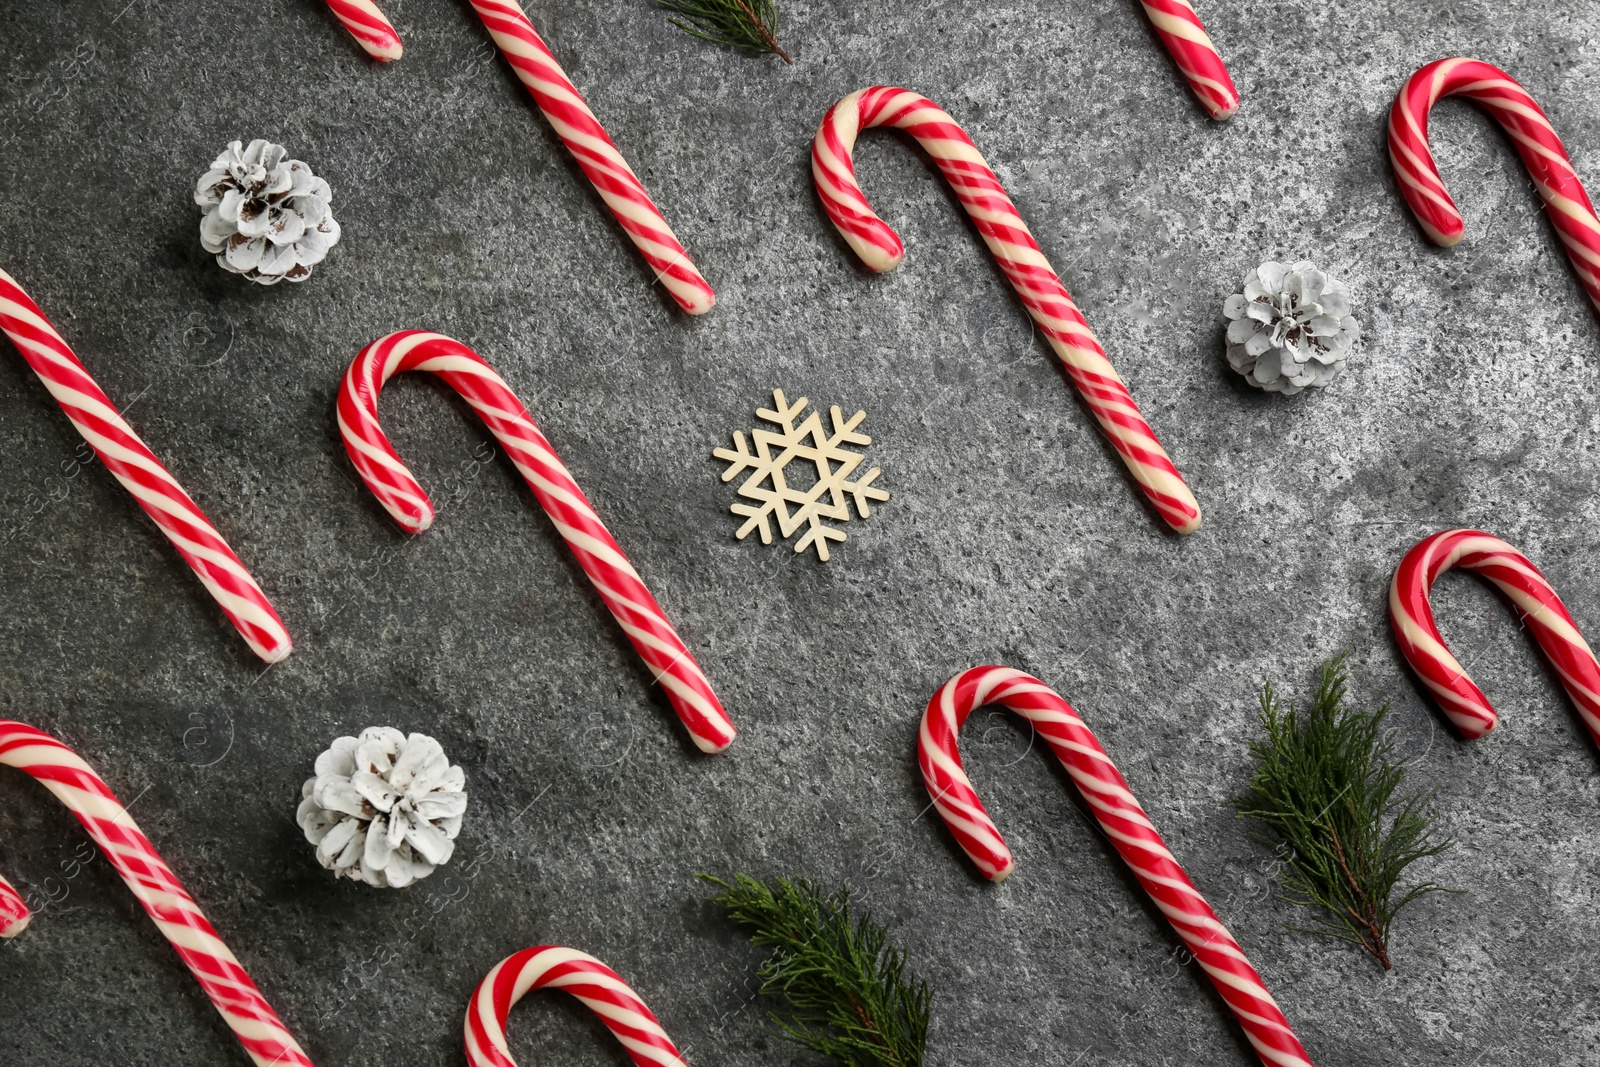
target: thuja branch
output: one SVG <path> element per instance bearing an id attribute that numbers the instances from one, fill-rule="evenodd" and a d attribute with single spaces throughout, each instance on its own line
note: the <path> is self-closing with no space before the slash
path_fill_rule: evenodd
<path id="1" fill-rule="evenodd" d="M 844 1067 L 922 1067 L 932 993 L 928 985 L 907 969 L 902 951 L 889 942 L 887 931 L 868 914 L 852 915 L 848 888 L 826 895 L 815 883 L 777 878 L 768 883 L 741 874 L 731 883 L 706 875 L 700 876 L 724 891 L 715 898 L 734 922 L 747 929 L 754 944 L 773 950 L 759 968 L 760 993 L 782 1001 L 785 1007 L 770 1014 L 781 1036 Z"/>
<path id="2" fill-rule="evenodd" d="M 775 54 L 791 65 L 793 60 L 777 41 L 778 20 L 773 0 L 656 0 L 657 4 L 681 17 L 670 20 L 673 24 L 691 35 L 708 41 L 754 52 Z"/>
<path id="3" fill-rule="evenodd" d="M 1257 764 L 1247 793 L 1237 801 L 1240 816 L 1261 821 L 1275 833 L 1287 863 L 1280 877 L 1286 900 L 1316 909 L 1314 932 L 1358 944 L 1388 971 L 1390 930 L 1399 911 L 1426 894 L 1450 890 L 1428 880 L 1401 892 L 1399 884 L 1407 866 L 1451 848 L 1455 842 L 1438 836 L 1426 807 L 1437 791 L 1400 793 L 1406 769 L 1393 760 L 1393 736 L 1383 728 L 1389 705 L 1369 714 L 1344 705 L 1347 679 L 1342 654 L 1322 665 L 1320 684 L 1304 717 L 1293 703 L 1285 710 L 1269 682 L 1262 690 L 1259 719 L 1267 737 L 1250 745 Z"/>

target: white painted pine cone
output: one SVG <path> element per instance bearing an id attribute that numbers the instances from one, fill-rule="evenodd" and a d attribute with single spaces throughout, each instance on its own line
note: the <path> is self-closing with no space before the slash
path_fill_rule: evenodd
<path id="1" fill-rule="evenodd" d="M 462 768 L 450 764 L 437 740 L 418 733 L 407 735 L 389 727 L 365 729 L 359 737 L 340 737 L 315 760 L 315 776 L 304 783 L 297 819 L 308 840 L 317 846 L 318 861 L 336 874 L 377 887 L 403 887 L 425 877 L 450 859 L 467 804 Z"/>
<path id="2" fill-rule="evenodd" d="M 331 211 L 331 191 L 326 181 L 315 176 L 304 162 L 288 158 L 285 147 L 258 138 L 245 147 L 238 141 L 232 142 L 197 183 L 194 199 L 202 210 L 201 243 L 224 268 L 263 285 L 306 280 L 340 238 L 340 228 Z"/>
<path id="3" fill-rule="evenodd" d="M 1288 265 L 1269 260 L 1245 276 L 1243 292 L 1229 296 L 1223 312 L 1229 321 L 1227 355 L 1230 365 L 1251 384 L 1266 391 L 1293 395 L 1308 387 L 1326 387 L 1344 368 L 1350 349 L 1360 337 L 1359 323 L 1351 314 L 1349 295 L 1344 285 L 1306 261 Z"/>

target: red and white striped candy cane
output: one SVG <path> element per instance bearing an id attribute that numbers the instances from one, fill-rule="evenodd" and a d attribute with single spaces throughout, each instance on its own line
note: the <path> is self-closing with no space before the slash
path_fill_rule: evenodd
<path id="1" fill-rule="evenodd" d="M 472 6 L 515 73 L 666 290 L 686 313 L 698 315 L 708 312 L 715 302 L 715 293 L 696 268 L 650 196 L 539 35 L 516 0 L 471 0 Z"/>
<path id="2" fill-rule="evenodd" d="M 1432 62 L 1415 73 L 1402 88 L 1391 109 L 1388 131 L 1389 152 L 1402 194 L 1429 239 L 1442 246 L 1452 246 L 1463 240 L 1464 220 L 1443 183 L 1428 141 L 1429 114 L 1434 104 L 1445 96 L 1463 96 L 1480 105 L 1503 127 L 1521 157 L 1572 264 L 1593 305 L 1600 311 L 1600 222 L 1559 137 L 1542 109 L 1516 80 L 1493 65 L 1465 58 L 1450 58 Z"/>
<path id="3" fill-rule="evenodd" d="M 472 6 L 514 72 L 665 289 L 683 310 L 692 316 L 707 313 L 715 303 L 715 293 L 694 264 L 650 196 L 516 0 L 471 0 Z M 365 49 L 378 58 L 399 58 L 400 41 L 371 0 L 327 0 Z M 394 55 L 381 55 L 376 48 L 385 47 L 373 19 L 388 29 L 393 41 Z M 368 44 L 367 32 L 377 34 L 378 45 Z M 358 10 L 347 18 L 345 8 Z"/>
<path id="4" fill-rule="evenodd" d="M 552 988 L 569 992 L 594 1011 L 620 1041 L 637 1067 L 686 1067 L 683 1058 L 648 1007 L 616 973 L 595 958 L 577 950 L 556 946 L 537 946 L 508 957 L 489 972 L 474 993 L 465 1018 L 465 1046 L 469 1067 L 517 1067 L 508 1050 L 505 1029 L 510 1008 L 530 990 Z"/>
<path id="5" fill-rule="evenodd" d="M 326 0 L 329 8 L 369 56 L 378 61 L 393 61 L 401 58 L 403 50 L 402 44 L 393 26 L 372 0 Z"/>
<path id="6" fill-rule="evenodd" d="M 1493 583 L 1510 601 L 1555 670 L 1596 744 L 1600 744 L 1600 664 L 1550 583 L 1534 564 L 1503 540 L 1478 530 L 1453 530 L 1436 533 L 1413 546 L 1394 573 L 1389 596 L 1391 625 L 1404 657 L 1451 723 L 1468 739 L 1477 739 L 1495 728 L 1499 715 L 1444 643 L 1436 624 L 1428 595 L 1440 574 L 1458 568 L 1474 571 Z"/>
<path id="7" fill-rule="evenodd" d="M 1240 99 L 1226 67 L 1194 9 L 1186 0 L 1140 0 L 1143 8 L 1172 59 L 1209 116 L 1215 120 L 1226 120 L 1237 112 Z"/>
<path id="8" fill-rule="evenodd" d="M 311 1067 L 306 1056 L 179 881 L 106 784 L 81 758 L 51 736 L 16 721 L 0 721 L 0 763 L 22 770 L 40 782 L 72 812 L 186 964 L 257 1067 Z M 26 925 L 25 906 L 20 924 L 14 916 L 7 937 Z"/>
<path id="9" fill-rule="evenodd" d="M 0 939 L 11 938 L 22 932 L 30 921 L 31 913 L 22 897 L 4 877 L 0 875 Z"/>
<path id="10" fill-rule="evenodd" d="M 696 745 L 705 752 L 720 752 L 734 739 L 735 729 L 694 659 L 557 454 L 502 378 L 472 348 L 439 334 L 412 330 L 389 334 L 364 348 L 347 370 L 338 397 L 338 423 L 348 455 L 367 484 L 396 522 L 414 534 L 429 528 L 435 514 L 426 493 L 397 455 L 377 420 L 377 402 L 382 386 L 395 374 L 415 369 L 437 375 L 466 399 L 503 446 L 600 595 L 658 682 Z"/>
<path id="11" fill-rule="evenodd" d="M 9 274 L 0 269 L 0 325 L 83 438 L 110 471 L 165 534 L 252 649 L 267 663 L 279 662 L 291 652 L 293 642 L 264 593 L 209 520 L 123 418 L 46 317 Z"/>
<path id="12" fill-rule="evenodd" d="M 1092 732 L 1064 699 L 1038 679 L 1011 668 L 988 666 L 967 670 L 948 681 L 931 700 L 920 724 L 918 762 L 933 804 L 957 841 L 986 878 L 999 882 L 1014 870 L 1014 859 L 964 772 L 958 745 L 959 730 L 975 708 L 998 703 L 1027 719 L 1067 771 L 1102 830 L 1231 1009 L 1263 1063 L 1273 1067 L 1310 1067 L 1307 1054 L 1243 951 L 1187 877 Z"/>
<path id="13" fill-rule="evenodd" d="M 972 218 L 984 240 L 1101 427 L 1152 504 L 1173 530 L 1189 534 L 1201 524 L 1198 505 L 998 180 L 966 133 L 933 101 L 904 89 L 879 86 L 852 93 L 830 108 L 815 137 L 812 154 L 814 182 L 828 216 L 849 245 L 872 270 L 892 270 L 903 258 L 904 248 L 896 233 L 873 211 L 855 177 L 852 153 L 860 129 L 886 125 L 908 132 L 930 154 Z"/>

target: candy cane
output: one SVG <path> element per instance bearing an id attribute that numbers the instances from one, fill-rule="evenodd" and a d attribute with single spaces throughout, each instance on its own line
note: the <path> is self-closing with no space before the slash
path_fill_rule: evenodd
<path id="1" fill-rule="evenodd" d="M 1221 121 L 1229 118 L 1238 111 L 1239 97 L 1226 67 L 1194 9 L 1186 0 L 1141 0 L 1142 5 L 1164 46 L 1204 108 L 1212 119 Z"/>
<path id="2" fill-rule="evenodd" d="M 1460 243 L 1465 230 L 1462 216 L 1444 186 L 1427 138 L 1430 110 L 1440 98 L 1459 94 L 1479 104 L 1503 127 L 1521 157 L 1572 264 L 1593 305 L 1600 311 L 1600 221 L 1562 144 L 1544 112 L 1520 84 L 1499 68 L 1472 59 L 1452 58 L 1433 62 L 1419 70 L 1404 84 L 1391 109 L 1388 133 L 1389 152 L 1402 194 L 1429 239 L 1444 247 Z"/>
<path id="3" fill-rule="evenodd" d="M 710 311 L 716 295 L 695 267 L 650 196 L 515 0 L 471 0 L 473 7 L 513 70 L 666 290 L 685 312 L 696 316 Z"/>
<path id="4" fill-rule="evenodd" d="M 32 775 L 72 812 L 186 964 L 257 1067 L 311 1067 L 306 1056 L 176 877 L 106 784 L 81 758 L 48 734 L 14 721 L 0 721 L 0 762 Z M 0 892 L 0 913 L 12 916 L 5 936 L 17 933 L 26 923 L 26 908 L 7 883 L 10 899 Z M 20 920 L 12 909 L 21 908 Z"/>
<path id="5" fill-rule="evenodd" d="M 1453 725 L 1468 739 L 1479 738 L 1496 728 L 1498 713 L 1446 646 L 1436 625 L 1430 601 L 1430 589 L 1440 574 L 1458 567 L 1479 573 L 1505 594 L 1544 652 L 1596 743 L 1600 745 L 1600 665 L 1560 598 L 1537 567 L 1505 541 L 1479 530 L 1454 530 L 1437 533 L 1416 544 L 1402 560 L 1392 580 L 1389 597 L 1391 624 L 1404 658 Z"/>
<path id="6" fill-rule="evenodd" d="M 510 1008 L 532 989 L 557 988 L 572 994 L 594 1011 L 620 1041 L 637 1067 L 686 1067 L 682 1056 L 663 1030 L 656 1017 L 620 976 L 595 958 L 573 949 L 556 946 L 537 946 L 512 955 L 494 967 L 476 988 L 465 1018 L 465 1045 L 469 1067 L 516 1067 L 508 1050 L 505 1028 Z"/>
<path id="7" fill-rule="evenodd" d="M 22 932 L 28 925 L 31 917 L 30 912 L 23 898 L 4 877 L 0 875 L 0 939 L 11 938 Z"/>
<path id="8" fill-rule="evenodd" d="M 401 59 L 403 47 L 395 29 L 372 0 L 326 0 L 329 8 L 370 57 L 381 62 Z"/>
<path id="9" fill-rule="evenodd" d="M 1233 1012 L 1262 1062 L 1273 1067 L 1309 1067 L 1308 1056 L 1245 954 L 1186 876 L 1098 741 L 1071 706 L 1048 686 L 1026 674 L 1006 667 L 988 666 L 967 670 L 948 681 L 931 700 L 922 718 L 918 748 L 919 766 L 933 804 L 963 850 L 988 880 L 1001 881 L 1014 870 L 1014 859 L 963 770 L 957 741 L 960 729 L 974 708 L 999 703 L 1025 718 L 1049 746 L 1072 779 L 1102 830 Z"/>
<path id="10" fill-rule="evenodd" d="M 384 384 L 395 374 L 415 369 L 437 375 L 467 400 L 505 449 L 602 598 L 664 691 L 695 744 L 705 752 L 719 752 L 733 740 L 735 729 L 696 662 L 553 449 L 504 380 L 472 349 L 443 335 L 413 330 L 389 334 L 364 348 L 347 370 L 337 399 L 339 427 L 350 459 L 389 514 L 406 530 L 418 534 L 430 527 L 435 513 L 427 495 L 397 455 L 377 420 L 377 399 Z"/>
<path id="11" fill-rule="evenodd" d="M 1201 514 L 1190 492 L 998 180 L 966 133 L 932 101 L 903 89 L 878 86 L 850 94 L 828 110 L 814 139 L 812 155 L 814 181 L 828 216 L 852 249 L 873 271 L 889 271 L 899 264 L 905 252 L 897 234 L 873 211 L 855 178 L 852 152 L 860 129 L 891 125 L 910 134 L 932 156 L 1101 427 L 1152 504 L 1171 527 L 1183 534 L 1198 528 Z"/>
<path id="12" fill-rule="evenodd" d="M 715 303 L 715 294 L 694 264 L 650 196 L 516 0 L 471 0 L 472 6 L 508 63 L 596 190 L 665 289 L 687 314 L 706 314 Z M 327 0 L 368 52 L 380 58 L 399 58 L 399 37 L 393 37 L 393 56 L 381 56 L 363 35 L 374 15 L 393 35 L 393 30 L 370 0 Z M 358 7 L 368 21 L 354 24 L 339 9 L 345 6 Z"/>
<path id="13" fill-rule="evenodd" d="M 0 269 L 0 325 L 83 438 L 171 542 L 252 649 L 267 663 L 279 662 L 292 651 L 292 642 L 276 612 L 253 578 L 201 510 L 122 417 L 50 322 L 10 275 Z"/>

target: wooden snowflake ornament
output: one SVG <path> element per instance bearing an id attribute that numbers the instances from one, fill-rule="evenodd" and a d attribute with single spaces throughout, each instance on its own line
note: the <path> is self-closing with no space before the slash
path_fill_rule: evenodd
<path id="1" fill-rule="evenodd" d="M 734 449 L 717 448 L 712 455 L 730 465 L 721 478 L 727 483 L 748 469 L 750 473 L 736 492 L 751 503 L 737 502 L 731 506 L 732 513 L 747 519 L 735 534 L 739 540 L 758 528 L 763 544 L 773 543 L 772 520 L 776 519 L 779 535 L 785 538 L 804 528 L 793 549 L 798 553 L 814 546 L 821 562 L 830 559 L 828 541 L 847 541 L 847 535 L 828 522 L 848 522 L 852 517 L 847 499 L 853 501 L 858 518 L 870 518 L 869 501 L 887 501 L 891 494 L 872 485 L 881 472 L 875 467 L 852 482 L 849 478 L 866 458 L 841 446 L 870 446 L 871 437 L 855 432 L 866 416 L 862 410 L 845 420 L 838 405 L 831 408 L 832 435 L 825 434 L 820 414 L 814 410 L 797 425 L 809 402 L 804 396 L 790 406 L 781 390 L 773 390 L 774 409 L 757 409 L 757 418 L 782 428 L 780 432 L 759 428 L 752 429 L 753 451 L 743 432 L 733 433 Z M 803 467 L 792 472 L 788 468 L 797 460 Z"/>

